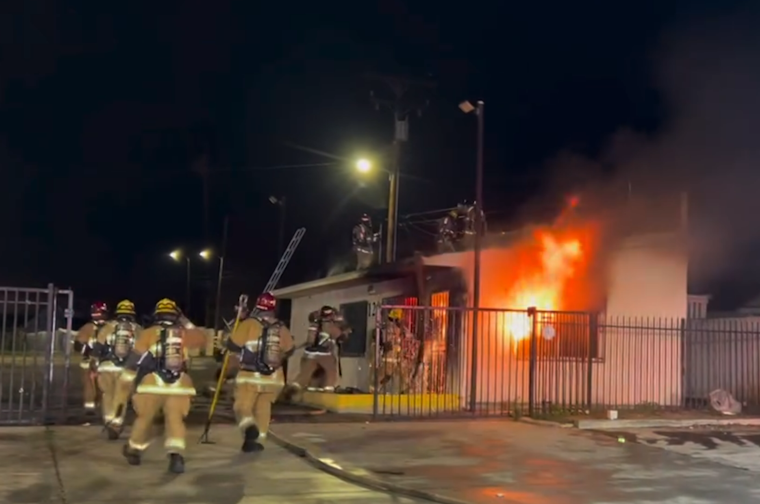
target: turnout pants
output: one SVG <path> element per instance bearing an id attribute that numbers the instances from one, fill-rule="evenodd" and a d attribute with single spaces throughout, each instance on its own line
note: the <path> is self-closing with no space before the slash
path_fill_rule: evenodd
<path id="1" fill-rule="evenodd" d="M 137 393 L 132 398 L 132 403 L 137 416 L 134 422 L 128 444 L 130 448 L 141 452 L 147 449 L 152 439 L 152 428 L 155 417 L 163 412 L 165 431 L 164 430 L 165 441 L 164 446 L 168 453 L 182 454 L 186 446 L 186 427 L 184 421 L 190 410 L 191 404 L 191 396 L 187 395 L 170 394 L 162 395 L 157 394 Z"/>
<path id="2" fill-rule="evenodd" d="M 99 371 L 97 381 L 97 385 L 101 392 L 101 406 L 102 416 L 105 424 L 120 428 L 123 424 L 126 413 L 127 405 L 131 388 L 131 384 L 125 384 L 120 378 L 121 370 L 110 370 L 108 371 Z"/>
<path id="3" fill-rule="evenodd" d="M 356 251 L 357 261 L 357 270 L 364 270 L 369 268 L 372 266 L 374 259 L 374 253 L 370 252 L 360 251 Z"/>
<path id="4" fill-rule="evenodd" d="M 338 383 L 339 377 L 337 359 L 334 355 L 327 355 L 323 354 L 317 355 L 310 355 L 306 354 L 301 360 L 300 365 L 300 370 L 295 382 L 299 388 L 308 388 L 312 378 L 317 371 L 321 369 L 324 374 L 323 386 L 324 390 L 330 391 L 334 390 Z"/>
<path id="5" fill-rule="evenodd" d="M 89 361 L 84 361 L 80 363 L 80 369 L 83 391 L 83 400 L 85 409 L 94 411 L 96 407 L 97 393 L 96 381 L 95 377 L 96 373 L 91 369 Z"/>
<path id="6" fill-rule="evenodd" d="M 284 386 L 282 370 L 277 370 L 273 376 L 263 376 L 258 373 L 241 370 L 236 378 L 233 409 L 235 413 L 238 426 L 242 432 L 254 425 L 259 429 L 259 438 L 265 438 L 267 434 L 271 420 L 272 405 L 276 400 Z"/>

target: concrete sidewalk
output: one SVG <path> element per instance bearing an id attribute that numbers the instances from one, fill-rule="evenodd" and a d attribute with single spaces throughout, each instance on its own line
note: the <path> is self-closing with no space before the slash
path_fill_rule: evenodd
<path id="1" fill-rule="evenodd" d="M 510 420 L 494 421 L 474 421 L 343 424 L 281 424 L 274 426 L 277 440 L 295 452 L 306 453 L 325 469 L 366 484 L 434 499 L 440 502 L 554 504 L 629 503 L 686 503 L 713 504 L 752 502 L 760 498 L 760 481 L 755 474 L 712 462 L 635 443 L 623 443 L 607 435 L 527 424 Z"/>
<path id="2" fill-rule="evenodd" d="M 239 452 L 240 436 L 235 428 L 227 426 L 214 426 L 210 437 L 218 444 L 210 445 L 196 444 L 202 429 L 193 429 L 188 437 L 187 472 L 181 475 L 168 475 L 167 460 L 159 443 L 148 450 L 141 466 L 129 467 L 121 455 L 123 441 L 109 442 L 102 438 L 99 427 L 64 427 L 48 429 L 36 427 L 16 427 L 0 428 L 0 502 L 37 504 L 45 502 L 71 504 L 273 504 L 277 503 L 314 504 L 325 502 L 378 504 L 383 503 L 418 503 L 413 499 L 403 499 L 356 486 L 321 471 L 271 442 L 263 453 L 243 455 Z"/>

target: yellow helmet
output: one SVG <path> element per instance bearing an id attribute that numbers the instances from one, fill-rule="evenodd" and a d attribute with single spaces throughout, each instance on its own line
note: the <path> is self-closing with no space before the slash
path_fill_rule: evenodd
<path id="1" fill-rule="evenodd" d="M 115 315 L 136 315 L 136 311 L 135 306 L 133 302 L 127 299 L 120 301 L 117 305 L 115 309 Z"/>
<path id="2" fill-rule="evenodd" d="M 389 311 L 388 318 L 392 320 L 400 320 L 402 317 L 402 311 L 400 308 L 396 308 Z"/>
<path id="3" fill-rule="evenodd" d="M 158 301 L 155 306 L 154 310 L 154 314 L 179 314 L 180 310 L 175 302 L 167 298 L 165 298 Z"/>

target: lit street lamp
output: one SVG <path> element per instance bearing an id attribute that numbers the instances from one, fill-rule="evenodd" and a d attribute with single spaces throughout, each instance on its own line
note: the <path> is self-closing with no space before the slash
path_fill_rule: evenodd
<path id="1" fill-rule="evenodd" d="M 359 172 L 364 173 L 368 173 L 372 168 L 372 163 L 367 159 L 362 158 L 362 159 L 357 160 L 356 164 L 356 168 Z"/>

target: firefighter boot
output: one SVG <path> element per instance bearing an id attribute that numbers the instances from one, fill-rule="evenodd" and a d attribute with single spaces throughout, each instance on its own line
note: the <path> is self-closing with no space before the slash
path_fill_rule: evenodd
<path id="1" fill-rule="evenodd" d="M 118 439 L 120 435 L 121 431 L 118 427 L 111 424 L 105 426 L 105 428 L 108 440 L 118 440 Z"/>
<path id="2" fill-rule="evenodd" d="M 244 441 L 240 451 L 247 453 L 257 452 L 262 450 L 265 448 L 258 441 L 259 435 L 259 431 L 255 424 L 246 428 L 244 432 Z"/>
<path id="3" fill-rule="evenodd" d="M 179 474 L 184 473 L 185 469 L 185 465 L 183 456 L 177 453 L 170 453 L 169 456 L 169 467 L 168 469 L 170 473 Z"/>
<path id="4" fill-rule="evenodd" d="M 122 453 L 125 458 L 130 465 L 140 465 L 141 461 L 141 453 L 137 450 L 133 448 L 130 448 L 129 444 L 125 444 L 123 447 Z"/>

